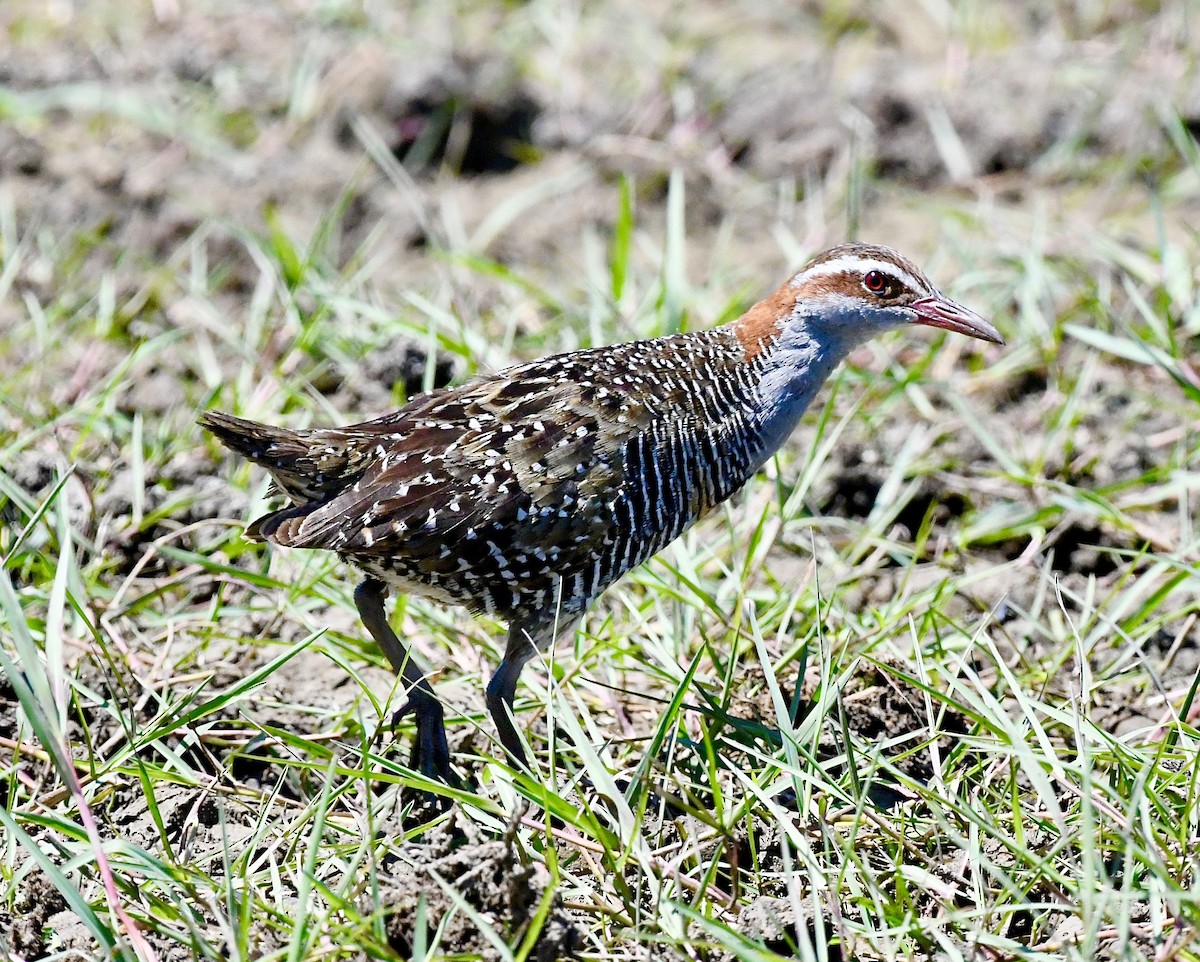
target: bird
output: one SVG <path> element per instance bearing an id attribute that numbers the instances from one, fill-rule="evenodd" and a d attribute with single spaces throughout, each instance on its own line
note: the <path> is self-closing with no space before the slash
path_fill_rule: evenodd
<path id="1" fill-rule="evenodd" d="M 265 425 L 216 411 L 203 412 L 199 423 L 233 451 L 266 469 L 289 504 L 250 523 L 244 537 L 285 547 L 330 550 L 363 575 L 353 594 L 362 622 L 407 689 L 407 700 L 392 721 L 411 713 L 417 726 L 409 766 L 431 779 L 455 784 L 442 705 L 389 623 L 385 606 L 391 588 L 508 621 L 504 656 L 486 687 L 486 703 L 505 754 L 513 766 L 528 768 L 527 756 L 512 713 L 521 669 L 538 652 L 571 633 L 585 612 L 608 586 L 667 546 L 694 523 L 739 490 L 786 441 L 823 383 L 854 347 L 883 332 L 915 325 L 938 328 L 1001 345 L 1005 340 L 991 322 L 940 292 L 913 262 L 888 247 L 855 242 L 833 247 L 816 256 L 770 295 L 724 326 L 552 355 L 412 397 L 405 406 L 380 417 L 346 426 L 297 430 Z"/>

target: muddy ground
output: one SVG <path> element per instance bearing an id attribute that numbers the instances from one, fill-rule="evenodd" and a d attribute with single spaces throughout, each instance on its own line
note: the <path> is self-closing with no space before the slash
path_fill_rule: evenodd
<path id="1" fill-rule="evenodd" d="M 574 346 L 550 305 L 515 296 L 499 270 L 473 272 L 440 252 L 465 249 L 568 304 L 587 302 L 588 242 L 612 234 L 624 176 L 633 184 L 639 230 L 660 239 L 667 229 L 670 172 L 685 184 L 686 276 L 722 297 L 691 306 L 693 327 L 714 322 L 725 301 L 769 290 L 794 262 L 779 226 L 806 252 L 856 234 L 927 257 L 946 284 L 973 271 L 978 305 L 1012 331 L 1026 304 L 988 300 L 987 273 L 1029 252 L 1100 263 L 1084 239 L 1109 231 L 1136 247 L 1197 222 L 1197 194 L 1181 196 L 1156 224 L 1144 198 L 1178 166 L 1178 141 L 1200 130 L 1199 20 L 1182 4 L 975 4 L 947 39 L 904 4 L 603 4 L 572 12 L 547 3 L 454 14 L 432 4 L 387 11 L 231 0 L 203 9 L 167 1 L 154 5 L 5 3 L 0 12 L 0 224 L 13 274 L 4 276 L 0 331 L 26 331 L 38 305 L 54 305 L 43 337 L 6 339 L 0 359 L 2 472 L 33 502 L 47 495 L 67 464 L 75 467 L 66 488 L 84 555 L 102 559 L 109 600 L 173 591 L 191 576 L 187 606 L 216 595 L 248 609 L 241 634 L 299 641 L 323 624 L 352 636 L 358 630 L 346 606 L 311 605 L 296 619 L 250 609 L 254 591 L 154 545 L 206 551 L 225 541 L 212 519 L 242 520 L 252 504 L 232 465 L 193 426 L 198 409 L 229 405 L 247 359 L 226 332 L 246 326 L 262 281 L 262 238 L 287 237 L 301 250 L 323 230 L 321 253 L 334 268 L 369 269 L 371 298 L 417 334 L 380 340 L 367 312 L 351 310 L 324 322 L 329 338 L 297 347 L 311 303 L 272 318 L 266 360 L 296 372 L 329 419 L 368 417 L 413 392 L 522 355 L 522 345 Z M 949 344 L 932 377 L 955 382 L 1002 452 L 1043 451 L 1042 476 L 1074 485 L 1112 487 L 1187 464 L 1193 430 L 1163 398 L 1174 386 L 1162 369 L 1095 358 L 1088 346 L 1067 338 L 1057 356 L 1027 342 L 1008 355 Z M 417 889 L 431 894 L 420 910 L 436 917 L 452 903 L 430 874 L 463 880 L 460 891 L 508 937 L 522 932 L 550 882 L 507 841 L 451 819 L 380 868 L 389 943 L 402 958 L 414 951 Z M 1048 513 L 1043 538 L 1005 537 L 1001 523 L 956 556 L 957 574 L 1023 560 L 1080 596 L 1101 596 L 1124 579 L 1136 554 L 1179 544 L 1182 493 L 1164 488 L 1131 498 L 1123 519 Z M 931 518 L 926 572 L 937 577 L 937 544 L 960 544 L 989 504 L 1020 512 L 1042 508 L 933 387 L 929 403 L 945 417 L 919 454 L 934 465 L 894 521 L 911 536 Z M 855 422 L 807 497 L 812 514 L 865 521 L 874 508 L 893 456 L 913 435 L 907 412 L 893 408 Z M 310 733 L 361 695 L 329 659 L 306 651 L 283 666 L 231 716 Z M 88 933 L 43 874 L 32 870 L 0 913 L 0 937 L 18 958 L 93 949 Z M 1044 657 L 1034 614 L 1045 604 L 1043 580 L 989 579 L 949 602 L 948 618 L 996 617 L 998 644 L 1017 661 Z M 867 738 L 898 737 L 925 725 L 918 690 L 867 664 L 845 690 L 847 724 Z M 121 438 L 90 434 L 80 448 L 70 427 L 29 434 L 122 369 L 107 408 L 163 441 L 161 460 L 135 464 Z M 181 786 L 163 810 L 173 840 L 251 836 L 254 807 L 231 796 L 219 822 L 213 796 Z M 254 788 L 278 783 L 298 805 L 312 790 L 235 736 L 225 748 L 186 746 L 193 764 Z M 429 352 L 413 292 L 484 332 L 478 357 Z M 1157 652 L 1165 691 L 1187 683 L 1200 665 L 1194 619 L 1164 622 Z M 555 896 L 533 953 L 537 959 L 593 951 L 581 911 Z M 205 645 L 195 665 L 218 691 L 275 656 L 236 642 Z M 1115 733 L 1161 718 L 1143 675 L 1112 687 L 1100 714 Z M 119 669 L 76 639 L 67 658 L 101 701 L 130 694 Z M 153 848 L 160 833 L 134 792 L 105 799 L 103 816 L 122 836 Z M 842 603 L 880 604 L 901 590 L 909 569 L 877 561 L 856 574 Z M 766 894 L 733 913 L 744 931 L 777 949 L 792 918 Z M 1044 423 L 1065 375 L 1086 366 L 1091 383 L 1065 442 Z M 809 533 L 785 530 L 759 577 L 765 585 L 808 566 Z M 770 726 L 775 708 L 750 670 L 730 712 Z M 442 950 L 496 957 L 495 949 L 460 913 Z M 153 676 L 157 653 L 139 648 L 137 613 L 114 616 L 138 668 Z M 109 716 L 71 718 L 76 736 L 98 745 L 115 736 Z M 884 375 L 890 361 L 868 348 L 852 358 L 859 386 Z M 0 735 L 15 731 L 12 689 L 0 690 Z M 449 681 L 449 699 L 483 708 L 479 689 Z M 272 389 L 238 383 L 240 402 L 270 405 Z M 801 716 L 814 680 L 787 678 Z M 643 715 L 614 706 L 608 720 L 635 731 Z M 44 762 L 21 760 L 22 779 L 50 779 Z M 1044 317 L 1076 307 L 1068 296 L 1035 305 Z M 147 700 L 130 709 L 133 722 L 149 723 L 157 707 Z M 923 755 L 900 766 L 915 779 L 930 776 Z M 474 640 L 488 631 L 460 616 L 455 623 Z M 462 655 L 464 672 L 485 667 L 476 649 Z M 29 567 L 11 572 L 17 587 L 38 580 Z M 136 351 L 166 336 L 181 349 Z M 954 218 L 963 207 L 989 210 L 987 219 Z M 365 676 L 386 691 L 387 673 L 371 667 Z M 430 642 L 421 653 L 436 664 L 446 653 Z M 279 949 L 264 927 L 256 951 Z M 968 723 L 945 718 L 948 739 Z M 159 957 L 183 957 L 164 939 Z M 236 569 L 255 559 L 222 554 Z"/>

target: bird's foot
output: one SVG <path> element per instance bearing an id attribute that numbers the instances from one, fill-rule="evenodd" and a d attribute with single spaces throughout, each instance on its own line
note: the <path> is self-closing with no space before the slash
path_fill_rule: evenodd
<path id="1" fill-rule="evenodd" d="M 430 779 L 440 781 L 452 787 L 460 787 L 460 782 L 450 765 L 450 753 L 445 729 L 443 708 L 433 695 L 419 690 L 413 690 L 408 701 L 392 715 L 391 723 L 394 729 L 407 715 L 413 714 L 417 730 L 409 761 L 409 767 Z"/>

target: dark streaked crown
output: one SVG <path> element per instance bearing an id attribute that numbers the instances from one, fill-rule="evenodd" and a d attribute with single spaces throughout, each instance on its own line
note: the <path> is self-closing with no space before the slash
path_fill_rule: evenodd
<path id="1" fill-rule="evenodd" d="M 883 306 L 904 306 L 935 294 L 936 290 L 922 271 L 911 261 L 892 249 L 878 245 L 854 243 L 833 247 L 814 258 L 792 281 L 790 286 L 803 298 L 819 299 L 831 295 L 871 299 Z"/>

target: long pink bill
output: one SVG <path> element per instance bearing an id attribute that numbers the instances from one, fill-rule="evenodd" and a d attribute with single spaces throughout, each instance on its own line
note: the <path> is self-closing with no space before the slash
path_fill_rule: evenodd
<path id="1" fill-rule="evenodd" d="M 910 308 L 916 315 L 912 323 L 927 326 L 944 329 L 1003 345 L 1005 341 L 1001 334 L 992 324 L 970 309 L 957 303 L 939 292 L 933 296 L 921 299 L 911 304 Z"/>

